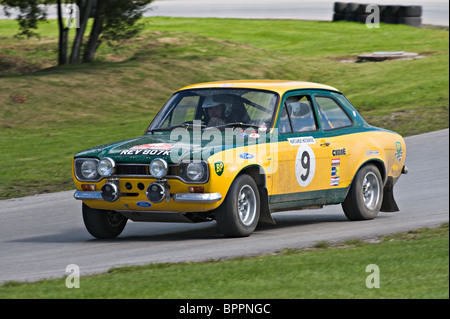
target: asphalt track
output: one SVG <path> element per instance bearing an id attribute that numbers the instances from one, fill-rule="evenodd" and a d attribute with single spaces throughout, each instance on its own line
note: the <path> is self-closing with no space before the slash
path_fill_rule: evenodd
<path id="1" fill-rule="evenodd" d="M 351 222 L 347 221 L 339 205 L 325 207 L 321 210 L 306 210 L 273 214 L 277 224 L 260 227 L 250 237 L 234 239 L 226 238 L 219 234 L 215 222 L 195 224 L 149 223 L 135 223 L 129 221 L 123 233 L 116 240 L 97 240 L 92 238 L 84 228 L 81 213 L 81 203 L 73 198 L 73 191 L 62 192 L 0 201 L 0 282 L 12 280 L 21 281 L 34 281 L 45 278 L 65 278 L 67 264 L 79 265 L 81 275 L 103 272 L 112 267 L 134 264 L 165 262 L 197 261 L 276 252 L 282 249 L 308 247 L 319 241 L 335 242 L 353 238 L 370 238 L 423 227 L 433 227 L 449 221 L 449 129 L 406 138 L 406 163 L 410 171 L 400 179 L 395 188 L 396 199 L 401 211 L 397 213 L 382 213 L 372 221 Z"/>

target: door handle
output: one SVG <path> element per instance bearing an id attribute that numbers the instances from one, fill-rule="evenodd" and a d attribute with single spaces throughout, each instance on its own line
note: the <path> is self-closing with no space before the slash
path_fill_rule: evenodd
<path id="1" fill-rule="evenodd" d="M 320 146 L 325 147 L 331 146 L 329 145 L 332 143 L 328 142 L 323 142 L 325 143 L 321 143 Z"/>

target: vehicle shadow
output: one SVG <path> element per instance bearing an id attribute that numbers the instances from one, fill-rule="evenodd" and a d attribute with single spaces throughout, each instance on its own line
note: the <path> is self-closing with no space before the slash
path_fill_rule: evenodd
<path id="1" fill-rule="evenodd" d="M 92 237 L 82 225 L 78 227 L 70 229 L 66 229 L 57 233 L 52 233 L 12 240 L 14 242 L 57 243 L 114 243 L 137 242 L 169 242 L 193 240 L 197 241 L 200 240 L 239 240 L 239 238 L 228 238 L 219 232 L 217 225 L 215 221 L 189 224 L 181 223 L 157 223 L 135 222 L 129 221 L 123 233 L 118 237 L 114 239 L 97 239 Z M 348 220 L 342 212 L 319 212 L 308 210 L 303 211 L 282 212 L 273 214 L 276 224 L 259 223 L 255 231 L 250 237 L 266 237 L 269 233 L 280 232 L 286 229 L 298 227 L 300 232 L 303 225 L 304 226 L 316 225 L 328 223 L 355 223 Z M 384 217 L 378 216 L 377 219 Z"/>
<path id="2" fill-rule="evenodd" d="M 101 240 L 104 241 L 119 241 L 123 242 L 130 241 L 145 241 L 150 242 L 173 241 L 198 240 L 232 240 L 237 238 L 228 238 L 219 232 L 216 222 L 212 222 L 189 224 L 179 224 L 158 223 L 157 227 L 152 226 L 152 223 L 130 223 L 119 237 L 113 240 Z M 336 223 L 349 222 L 343 213 L 335 213 L 319 214 L 309 211 L 298 211 L 294 212 L 287 212 L 277 213 L 273 215 L 276 224 L 259 223 L 252 236 L 264 236 L 267 231 L 275 231 L 290 228 L 325 223 Z M 92 240 L 98 241 L 97 238 Z"/>

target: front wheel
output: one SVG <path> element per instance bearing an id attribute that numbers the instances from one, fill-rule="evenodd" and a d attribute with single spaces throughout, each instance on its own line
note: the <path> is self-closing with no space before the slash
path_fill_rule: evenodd
<path id="1" fill-rule="evenodd" d="M 372 164 L 368 164 L 360 169 L 357 173 L 347 196 L 345 200 L 342 204 L 343 209 L 346 216 L 349 220 L 368 220 L 373 219 L 379 214 L 383 199 L 383 190 L 381 174 L 376 166 Z"/>
<path id="2" fill-rule="evenodd" d="M 245 237 L 252 234 L 258 223 L 260 214 L 260 198 L 257 186 L 254 180 L 248 175 L 244 174 L 237 177 L 232 184 L 226 197 L 223 203 L 215 212 L 215 218 L 219 227 L 219 231 L 228 237 Z"/>
<path id="3" fill-rule="evenodd" d="M 103 210 L 93 209 L 89 207 L 83 203 L 82 210 L 83 216 L 83 220 L 86 228 L 91 235 L 97 238 L 102 239 L 108 239 L 117 237 L 123 230 L 127 222 L 127 218 L 120 214 L 112 211 L 107 211 Z"/>

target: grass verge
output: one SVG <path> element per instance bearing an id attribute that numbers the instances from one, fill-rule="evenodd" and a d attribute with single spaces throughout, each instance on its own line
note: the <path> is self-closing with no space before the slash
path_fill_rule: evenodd
<path id="1" fill-rule="evenodd" d="M 320 244 L 308 249 L 287 249 L 271 255 L 235 258 L 229 260 L 172 264 L 168 263 L 143 266 L 134 266 L 111 269 L 108 273 L 80 278 L 80 288 L 67 289 L 65 283 L 65 278 L 48 280 L 31 283 L 7 282 L 0 286 L 0 298 L 159 298 L 176 299 L 180 298 L 219 299 L 254 299 L 292 299 L 307 298 L 311 299 L 340 298 L 430 298 L 434 299 L 449 298 L 449 243 L 448 222 L 437 228 L 426 228 L 367 241 L 351 240 L 335 244 Z M 377 265 L 379 269 L 379 288 L 367 288 L 365 280 L 374 273 L 366 270 L 368 265 Z"/>
<path id="2" fill-rule="evenodd" d="M 143 18 L 146 27 L 140 36 L 125 43 L 119 48 L 100 47 L 95 64 L 55 67 L 57 59 L 57 32 L 56 21 L 50 21 L 40 26 L 41 39 L 16 39 L 17 22 L 8 20 L 0 20 L 0 199 L 72 189 L 71 172 L 71 157 L 78 151 L 96 145 L 141 135 L 157 111 L 172 92 L 183 86 L 197 82 L 233 79 L 287 79 L 319 82 L 334 86 L 343 91 L 350 100 L 370 123 L 396 131 L 403 135 L 412 135 L 448 127 L 449 117 L 448 90 L 449 80 L 448 30 L 422 29 L 399 25 L 382 25 L 380 29 L 367 29 L 363 24 L 343 22 L 335 23 L 325 22 L 276 20 L 165 18 Z M 416 52 L 425 55 L 422 59 L 376 63 L 343 63 L 339 61 L 375 51 L 400 51 Z"/>

